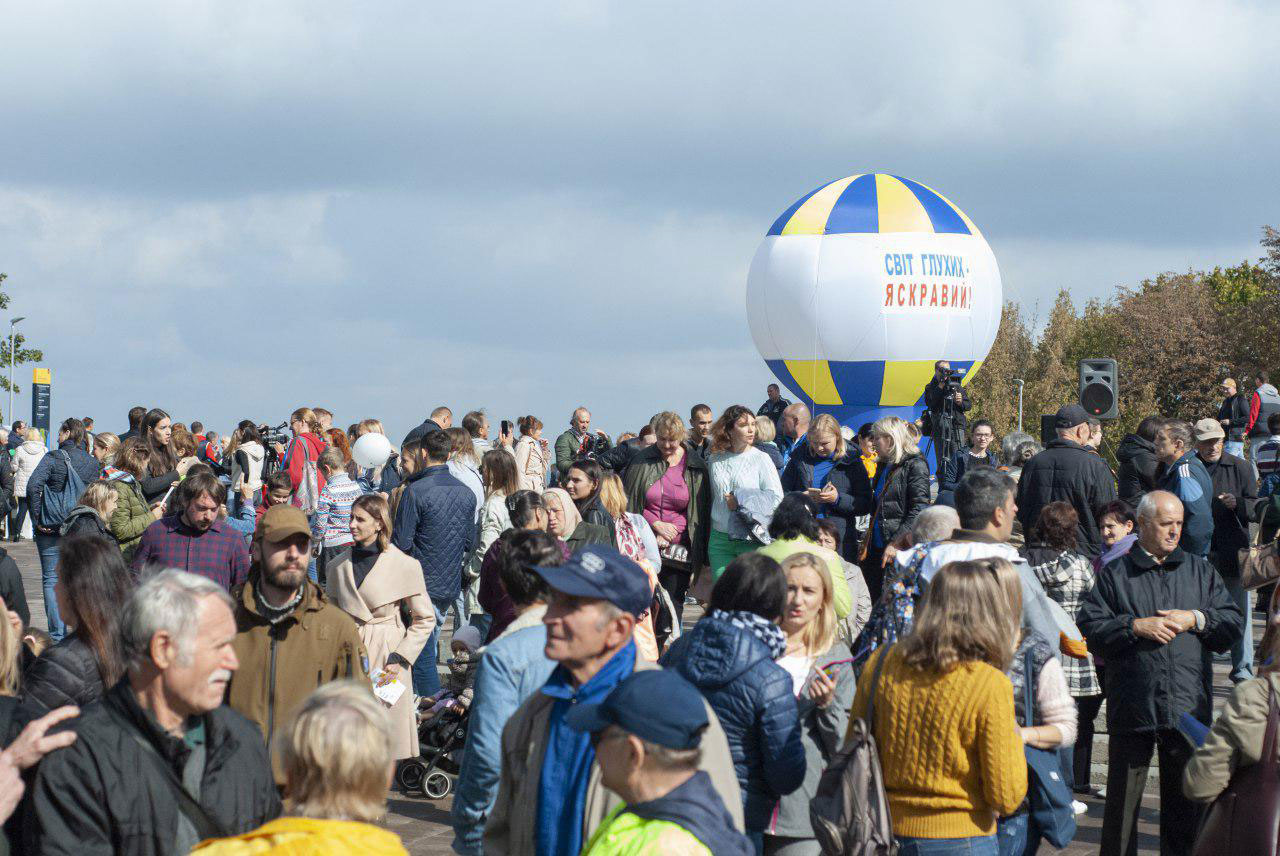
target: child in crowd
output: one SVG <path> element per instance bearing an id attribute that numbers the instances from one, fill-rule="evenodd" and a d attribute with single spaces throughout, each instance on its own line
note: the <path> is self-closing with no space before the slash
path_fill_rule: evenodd
<path id="1" fill-rule="evenodd" d="M 444 687 L 439 693 L 422 699 L 419 703 L 420 719 L 431 718 L 446 708 L 460 714 L 468 709 L 472 701 L 474 680 L 482 652 L 480 630 L 473 625 L 465 625 L 454 634 L 451 641 L 452 658 L 448 662 L 449 676 Z"/>

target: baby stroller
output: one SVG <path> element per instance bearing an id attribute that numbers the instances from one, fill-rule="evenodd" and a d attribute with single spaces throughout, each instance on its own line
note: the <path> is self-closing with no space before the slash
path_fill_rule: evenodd
<path id="1" fill-rule="evenodd" d="M 470 708 L 459 712 L 452 707 L 445 706 L 435 713 L 422 715 L 418 725 L 420 757 L 401 762 L 396 774 L 397 783 L 407 793 L 418 792 L 433 800 L 443 799 L 452 792 L 460 768 L 468 730 Z"/>

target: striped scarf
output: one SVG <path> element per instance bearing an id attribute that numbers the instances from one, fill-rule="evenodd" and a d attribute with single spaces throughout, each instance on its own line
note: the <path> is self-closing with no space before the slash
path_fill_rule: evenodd
<path id="1" fill-rule="evenodd" d="M 771 657 L 775 661 L 785 655 L 786 645 L 786 636 L 778 625 L 757 614 L 740 610 L 731 611 L 713 610 L 709 613 L 710 617 L 720 620 L 747 631 L 758 639 L 769 649 Z"/>

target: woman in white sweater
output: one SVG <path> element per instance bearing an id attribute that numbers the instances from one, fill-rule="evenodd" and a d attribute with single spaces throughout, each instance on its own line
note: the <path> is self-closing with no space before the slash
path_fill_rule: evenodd
<path id="1" fill-rule="evenodd" d="M 771 510 L 781 501 L 783 492 L 778 472 L 768 455 L 754 447 L 756 432 L 755 414 L 742 404 L 728 407 L 712 427 L 711 452 L 708 461 L 712 498 L 711 513 L 712 527 L 709 539 L 708 560 L 714 579 L 718 579 L 730 561 L 740 555 L 756 549 L 761 545 L 750 536 L 749 529 L 736 520 L 734 514 L 739 504 L 739 492 L 756 491 L 755 499 L 760 500 Z"/>

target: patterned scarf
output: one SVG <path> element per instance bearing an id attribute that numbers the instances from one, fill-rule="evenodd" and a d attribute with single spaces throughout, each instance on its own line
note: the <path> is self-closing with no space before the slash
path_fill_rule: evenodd
<path id="1" fill-rule="evenodd" d="M 738 610 L 733 611 L 711 610 L 709 616 L 745 630 L 755 636 L 769 649 L 772 659 L 776 661 L 786 653 L 786 636 L 778 625 L 754 613 Z"/>

